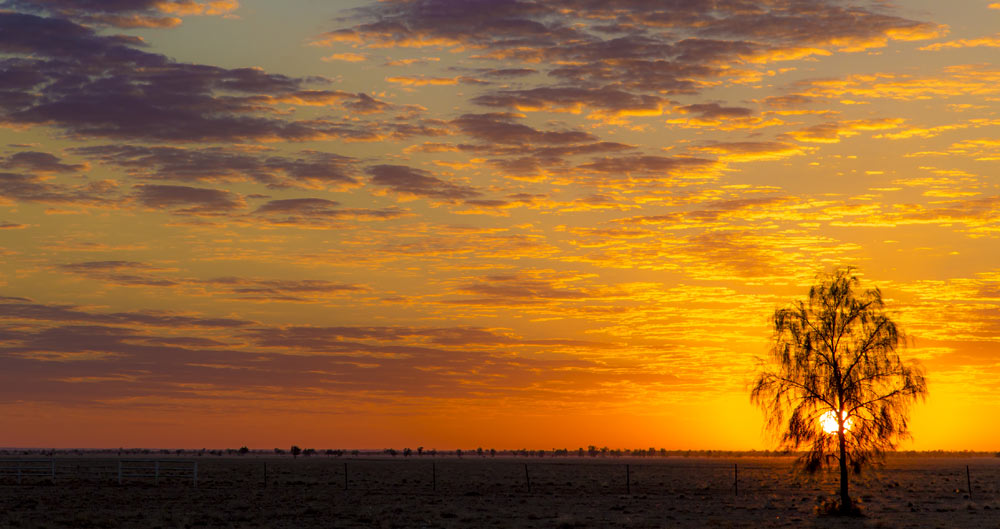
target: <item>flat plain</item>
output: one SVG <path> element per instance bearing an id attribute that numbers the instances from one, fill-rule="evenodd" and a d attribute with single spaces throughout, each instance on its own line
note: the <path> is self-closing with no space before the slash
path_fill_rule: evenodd
<path id="1" fill-rule="evenodd" d="M 894 528 L 1000 528 L 1000 457 L 892 457 L 880 471 L 854 481 L 852 495 L 860 500 L 865 516 L 856 519 L 818 515 L 818 506 L 837 492 L 837 476 L 829 472 L 806 480 L 794 474 L 790 457 L 694 458 L 598 458 L 432 457 L 265 457 L 253 455 L 241 457 L 161 457 L 165 460 L 197 461 L 199 470 L 197 488 L 189 477 L 127 478 L 118 485 L 117 458 L 56 457 L 56 476 L 24 476 L 20 485 L 8 470 L 0 478 L 0 527 L 7 528 L 406 528 L 548 527 L 663 528 L 739 527 Z"/>

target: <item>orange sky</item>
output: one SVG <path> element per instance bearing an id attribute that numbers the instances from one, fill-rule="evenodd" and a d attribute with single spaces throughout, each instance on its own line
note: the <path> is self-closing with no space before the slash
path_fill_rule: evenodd
<path id="1" fill-rule="evenodd" d="M 879 286 L 910 341 L 904 356 L 921 360 L 928 373 L 930 398 L 913 408 L 911 449 L 998 450 L 998 403 L 1000 312 L 1000 179 L 999 4 L 988 2 L 675 2 L 669 9 L 645 2 L 433 0 L 288 4 L 262 1 L 128 1 L 83 8 L 67 0 L 10 0 L 0 12 L 0 308 L 0 446 L 341 447 L 575 447 L 771 449 L 747 392 L 756 357 L 767 353 L 773 309 L 804 297 L 817 273 L 848 265 L 859 266 L 866 286 Z"/>

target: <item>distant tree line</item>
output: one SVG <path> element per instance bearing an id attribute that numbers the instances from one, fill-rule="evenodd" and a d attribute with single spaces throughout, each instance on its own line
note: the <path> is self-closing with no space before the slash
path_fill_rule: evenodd
<path id="1" fill-rule="evenodd" d="M 186 457 L 217 456 L 284 456 L 288 455 L 308 457 L 322 454 L 328 457 L 372 457 L 381 455 L 411 457 L 554 457 L 600 458 L 605 457 L 723 457 L 781 457 L 799 455 L 797 451 L 769 450 L 730 451 L 722 450 L 670 450 L 662 448 L 628 449 L 613 449 L 591 445 L 586 448 L 537 450 L 523 449 L 502 450 L 478 448 L 467 450 L 448 450 L 426 449 L 421 446 L 414 449 L 405 448 L 398 450 L 391 448 L 378 450 L 340 449 L 302 449 L 296 446 L 297 450 L 276 448 L 268 450 L 249 448 L 245 446 L 238 449 L 150 449 L 145 448 L 93 449 L 64 449 L 12 448 L 0 449 L 0 456 L 36 456 L 40 457 L 117 455 L 122 456 L 182 456 Z M 896 451 L 897 456 L 912 457 L 1000 457 L 1000 452 L 935 450 L 931 451 L 911 451 Z"/>

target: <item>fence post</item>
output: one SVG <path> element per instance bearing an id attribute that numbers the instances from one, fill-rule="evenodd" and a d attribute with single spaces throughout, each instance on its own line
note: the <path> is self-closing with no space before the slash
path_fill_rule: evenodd
<path id="1" fill-rule="evenodd" d="M 971 484 L 971 479 L 969 470 L 969 466 L 967 464 L 966 468 L 967 474 L 967 483 L 968 487 L 969 499 L 972 500 L 973 498 L 973 494 Z"/>
<path id="2" fill-rule="evenodd" d="M 630 494 L 630 465 L 626 463 L 626 486 L 627 494 Z"/>
<path id="3" fill-rule="evenodd" d="M 734 463 L 734 495 L 738 497 L 738 463 Z"/>
<path id="4" fill-rule="evenodd" d="M 118 463 L 118 484 L 121 485 L 122 483 L 122 462 L 119 458 Z"/>
<path id="5" fill-rule="evenodd" d="M 525 475 L 527 488 L 527 491 L 530 495 L 531 491 L 531 486 L 527 463 L 525 463 L 524 466 Z"/>

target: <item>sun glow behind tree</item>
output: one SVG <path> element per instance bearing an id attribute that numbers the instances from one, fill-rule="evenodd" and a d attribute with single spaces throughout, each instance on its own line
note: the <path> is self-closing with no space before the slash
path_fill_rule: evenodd
<path id="1" fill-rule="evenodd" d="M 807 301 L 800 301 L 774 312 L 774 339 L 770 362 L 765 362 L 752 387 L 750 399 L 765 411 L 768 429 L 778 434 L 783 447 L 792 450 L 808 447 L 799 462 L 807 472 L 814 472 L 836 461 L 840 472 L 840 512 L 854 512 L 849 494 L 848 469 L 858 474 L 866 467 L 881 460 L 885 452 L 895 449 L 899 440 L 909 436 L 908 417 L 910 403 L 927 394 L 926 382 L 920 366 L 902 360 L 896 350 L 905 341 L 904 336 L 887 314 L 879 288 L 862 290 L 852 267 L 818 277 L 819 283 L 810 289 Z"/>
<path id="2" fill-rule="evenodd" d="M 819 420 L 823 431 L 828 434 L 836 434 L 840 428 L 840 424 L 837 420 L 837 415 L 832 409 L 822 415 Z M 850 430 L 853 424 L 853 420 L 845 414 L 843 414 L 844 419 L 843 424 L 846 431 Z"/>

